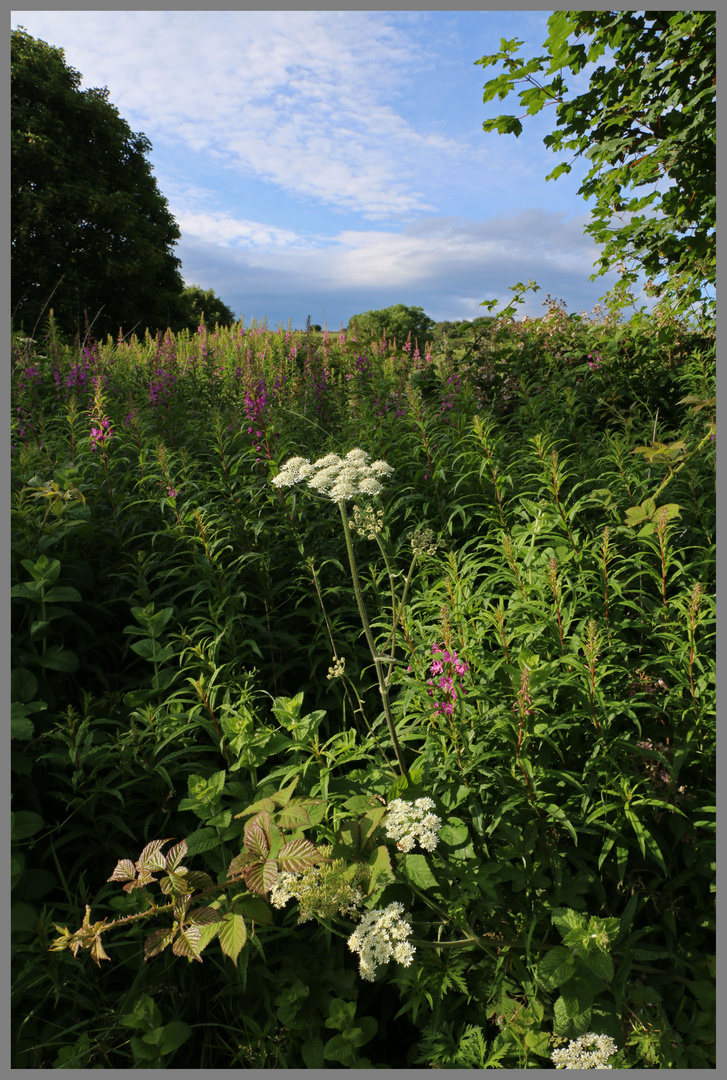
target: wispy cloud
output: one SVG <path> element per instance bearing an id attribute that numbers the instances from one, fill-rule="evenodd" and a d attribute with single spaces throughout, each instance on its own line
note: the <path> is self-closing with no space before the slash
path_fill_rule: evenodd
<path id="1" fill-rule="evenodd" d="M 155 145 L 167 145 L 209 155 L 210 166 L 223 166 L 268 182 L 293 195 L 379 219 L 437 210 L 416 182 L 417 171 L 403 166 L 406 160 L 462 154 L 461 142 L 405 120 L 395 106 L 411 76 L 411 42 L 386 12 L 145 12 L 79 12 L 69 21 L 67 13 L 43 12 L 42 23 L 63 40 L 69 64 L 83 51 L 82 73 L 86 85 L 107 84 L 113 101 L 133 126 L 143 129 Z M 91 54 L 84 49 L 89 38 L 95 43 Z M 113 34 L 109 34 L 109 16 L 113 17 Z"/>

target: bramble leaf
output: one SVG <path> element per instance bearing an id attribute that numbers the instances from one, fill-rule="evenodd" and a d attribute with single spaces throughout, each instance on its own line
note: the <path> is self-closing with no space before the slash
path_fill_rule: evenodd
<path id="1" fill-rule="evenodd" d="M 247 941 L 247 932 L 243 916 L 230 912 L 225 915 L 222 926 L 218 932 L 218 939 L 223 952 L 237 965 L 237 957 Z"/>

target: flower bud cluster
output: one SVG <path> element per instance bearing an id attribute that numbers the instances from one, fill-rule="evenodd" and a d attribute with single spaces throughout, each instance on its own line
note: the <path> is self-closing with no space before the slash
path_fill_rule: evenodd
<path id="1" fill-rule="evenodd" d="M 567 1048 L 559 1048 L 552 1051 L 551 1058 L 557 1069 L 610 1069 L 613 1067 L 607 1063 L 609 1058 L 617 1052 L 617 1048 L 611 1036 L 588 1033 L 569 1041 Z"/>
<path id="2" fill-rule="evenodd" d="M 410 802 L 400 799 L 393 800 L 387 808 L 386 823 L 387 838 L 396 840 L 398 848 L 405 852 L 411 851 L 417 841 L 424 850 L 433 851 L 438 843 L 438 831 L 441 827 L 441 818 L 430 812 L 434 807 L 434 803 L 428 796 Z"/>
<path id="3" fill-rule="evenodd" d="M 374 909 L 366 913 L 355 932 L 348 939 L 349 950 L 359 955 L 359 968 L 361 977 L 369 981 L 374 981 L 376 967 L 386 963 L 391 959 L 405 966 L 410 966 L 415 951 L 414 947 L 406 940 L 412 933 L 411 925 L 402 918 L 404 909 L 401 903 L 393 902 L 384 909 Z"/>
<path id="4" fill-rule="evenodd" d="M 360 508 L 357 504 L 354 508 L 354 515 L 353 519 L 349 519 L 349 526 L 357 535 L 370 540 L 374 540 L 378 534 L 382 532 L 384 527 L 384 516 L 383 511 L 374 509 L 372 506 Z"/>
<path id="5" fill-rule="evenodd" d="M 415 554 L 426 554 L 431 556 L 436 555 L 437 551 L 441 544 L 441 541 L 435 540 L 433 530 L 428 528 L 422 528 L 408 534 L 407 537 L 410 543 L 412 549 Z"/>
<path id="6" fill-rule="evenodd" d="M 383 490 L 379 478 L 392 474 L 393 468 L 382 460 L 369 462 L 369 454 L 358 448 L 352 450 L 343 458 L 336 454 L 331 453 L 311 464 L 307 458 L 293 457 L 283 465 L 279 474 L 271 480 L 275 487 L 288 487 L 305 480 L 309 487 L 337 502 L 353 499 L 362 495 L 377 495 Z"/>
<path id="7" fill-rule="evenodd" d="M 327 865 L 310 867 L 302 872 L 280 871 L 270 891 L 270 903 L 277 908 L 282 908 L 292 899 L 298 900 L 300 912 L 298 922 L 302 923 L 316 916 L 323 919 L 332 917 L 336 912 L 358 918 L 364 898 L 356 882 L 345 879 L 342 872 L 347 867 L 343 861 L 337 860 Z M 362 867 L 358 876 L 363 877 L 365 873 Z"/>
<path id="8" fill-rule="evenodd" d="M 345 671 L 345 658 L 334 657 L 334 664 L 328 668 L 327 680 L 334 680 L 343 676 Z"/>

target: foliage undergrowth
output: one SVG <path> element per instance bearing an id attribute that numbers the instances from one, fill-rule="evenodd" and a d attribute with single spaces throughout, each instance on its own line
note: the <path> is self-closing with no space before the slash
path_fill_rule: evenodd
<path id="1" fill-rule="evenodd" d="M 14 1067 L 447 1068 L 554 1068 L 553 1048 L 590 1033 L 614 1039 L 613 1068 L 715 1068 L 714 980 L 715 622 L 714 343 L 676 320 L 571 317 L 552 300 L 543 319 L 518 322 L 505 315 L 429 345 L 249 326 L 69 347 L 49 320 L 38 341 L 14 339 L 12 365 L 12 934 Z M 357 447 L 389 467 L 377 491 L 339 499 L 305 485 L 271 483 L 290 458 L 344 457 Z M 400 825 L 427 812 L 427 829 Z"/>

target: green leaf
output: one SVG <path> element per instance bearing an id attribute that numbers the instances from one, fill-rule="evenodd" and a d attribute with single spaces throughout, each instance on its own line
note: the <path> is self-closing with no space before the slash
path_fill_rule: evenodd
<path id="1" fill-rule="evenodd" d="M 143 1036 L 143 1041 L 156 1046 L 161 1055 L 167 1055 L 175 1051 L 187 1041 L 192 1035 L 192 1030 L 184 1021 L 175 1020 Z"/>
<path id="2" fill-rule="evenodd" d="M 317 847 L 309 841 L 302 839 L 296 839 L 284 844 L 278 855 L 278 863 L 281 870 L 292 872 L 301 872 L 318 862 L 320 858 Z"/>
<path id="3" fill-rule="evenodd" d="M 442 826 L 439 833 L 439 840 L 449 847 L 456 848 L 466 844 L 469 836 L 466 824 L 460 818 L 452 816 Z"/>
<path id="4" fill-rule="evenodd" d="M 584 949 L 579 954 L 579 959 L 586 968 L 596 976 L 609 983 L 613 978 L 614 974 L 614 968 L 613 963 L 610 957 L 599 949 Z"/>
<path id="5" fill-rule="evenodd" d="M 438 888 L 439 884 L 430 867 L 425 856 L 417 853 L 418 854 L 405 854 L 402 859 L 401 863 L 405 876 L 416 885 L 420 888 L 425 890 Z"/>
<path id="6" fill-rule="evenodd" d="M 575 961 L 569 949 L 559 946 L 547 951 L 540 961 L 537 968 L 537 978 L 547 990 L 551 990 L 566 982 L 572 975 L 575 969 Z"/>
<path id="7" fill-rule="evenodd" d="M 304 1043 L 301 1047 L 301 1055 L 307 1069 L 320 1069 L 324 1068 L 324 1046 L 323 1042 L 318 1036 Z"/>
<path id="8" fill-rule="evenodd" d="M 137 1000 L 132 1012 L 124 1015 L 120 1019 L 121 1025 L 129 1028 L 146 1031 L 150 1031 L 158 1028 L 161 1022 L 161 1014 L 156 1004 L 148 994 L 144 993 Z"/>
<path id="9" fill-rule="evenodd" d="M 249 889 L 263 895 L 268 894 L 278 875 L 277 865 L 276 860 L 271 859 L 264 862 L 256 862 L 245 872 L 245 881 Z"/>
<path id="10" fill-rule="evenodd" d="M 223 924 L 218 933 L 218 938 L 223 952 L 237 965 L 237 959 L 247 940 L 247 930 L 243 917 L 233 912 L 229 912 L 225 915 Z"/>
<path id="11" fill-rule="evenodd" d="M 578 912 L 572 909 L 563 907 L 554 909 L 551 913 L 551 920 L 564 935 L 569 931 L 581 929 L 586 930 L 587 925 L 586 918 Z"/>
<path id="12" fill-rule="evenodd" d="M 80 665 L 79 659 L 75 653 L 69 650 L 65 650 L 60 646 L 51 646 L 39 660 L 41 667 L 56 671 L 60 671 L 66 673 L 72 673 L 78 670 Z"/>
<path id="13" fill-rule="evenodd" d="M 591 1009 L 587 1008 L 584 1012 L 574 1015 L 569 1014 L 564 1000 L 561 996 L 556 999 L 553 1008 L 554 1019 L 553 1024 L 553 1034 L 564 1038 L 573 1039 L 589 1031 L 591 1019 Z"/>
<path id="14" fill-rule="evenodd" d="M 188 835 L 186 839 L 187 851 L 190 856 L 208 851 L 220 846 L 221 842 L 217 834 L 214 829 L 207 827 L 203 827 Z"/>
<path id="15" fill-rule="evenodd" d="M 233 902 L 235 911 L 246 917 L 250 922 L 254 922 L 263 925 L 273 925 L 274 921 L 273 914 L 269 905 L 262 897 L 253 895 L 244 895 L 236 898 Z"/>
<path id="16" fill-rule="evenodd" d="M 15 843 L 28 838 L 40 830 L 44 824 L 43 818 L 37 813 L 30 811 L 19 811 L 15 812 L 11 812 L 11 842 Z"/>
<path id="17" fill-rule="evenodd" d="M 199 949 L 201 937 L 201 932 L 199 927 L 195 925 L 187 925 L 180 929 L 178 934 L 171 948 L 176 955 L 186 957 L 190 962 L 194 960 L 201 962 L 199 954 Z"/>

